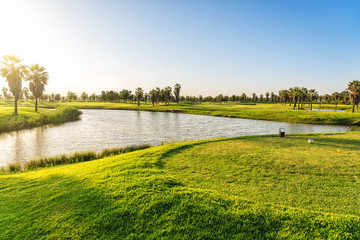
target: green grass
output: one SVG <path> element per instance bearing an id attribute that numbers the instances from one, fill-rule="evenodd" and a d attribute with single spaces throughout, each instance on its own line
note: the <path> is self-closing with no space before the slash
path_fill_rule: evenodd
<path id="1" fill-rule="evenodd" d="M 185 113 L 205 115 L 213 116 L 230 117 L 265 120 L 299 123 L 318 124 L 345 125 L 349 125 L 354 123 L 360 121 L 360 113 L 342 112 L 328 112 L 320 111 L 298 110 L 294 110 L 289 105 L 285 106 L 279 103 L 262 103 L 252 104 L 214 103 L 188 104 L 184 103 L 180 104 L 173 103 L 165 105 L 166 104 L 160 104 L 153 107 L 148 101 L 148 104 L 143 103 L 138 108 L 137 104 L 125 103 L 93 102 L 72 102 L 58 103 L 44 102 L 40 104 L 43 107 L 52 107 L 58 105 L 68 105 L 83 109 L 113 109 L 136 110 L 171 112 Z M 323 105 L 324 108 L 332 108 L 334 105 Z M 339 105 L 339 108 L 348 108 L 351 106 Z M 316 108 L 315 104 L 312 108 Z"/>
<path id="2" fill-rule="evenodd" d="M 33 107 L 26 106 L 22 106 L 21 101 L 18 110 L 18 115 L 13 115 L 14 108 L 8 103 L 0 102 L 0 133 L 18 130 L 41 126 L 49 124 L 58 124 L 66 122 L 78 120 L 81 113 L 82 112 L 71 106 L 58 106 L 54 111 L 46 109 L 39 109 L 37 113 L 35 112 Z"/>
<path id="3" fill-rule="evenodd" d="M 144 144 L 142 145 L 135 145 L 122 148 L 116 148 L 104 149 L 99 153 L 92 151 L 76 152 L 72 154 L 66 154 L 58 155 L 50 157 L 44 157 L 32 159 L 28 161 L 22 166 L 19 162 L 11 163 L 6 168 L 4 167 L 0 168 L 0 173 L 8 173 L 25 171 L 39 169 L 37 168 L 51 167 L 59 165 L 90 161 L 93 160 L 102 158 L 113 155 L 118 155 L 139 150 L 146 149 L 152 146 L 148 144 Z"/>
<path id="4" fill-rule="evenodd" d="M 360 132 L 331 134 L 305 134 L 289 135 L 284 138 L 273 136 L 258 136 L 224 139 L 218 139 L 176 143 L 86 162 L 41 169 L 36 171 L 0 175 L 0 239 L 57 239 L 61 238 L 86 239 L 272 239 L 360 239 L 360 177 Z M 306 143 L 309 138 L 314 138 L 314 144 Z"/>

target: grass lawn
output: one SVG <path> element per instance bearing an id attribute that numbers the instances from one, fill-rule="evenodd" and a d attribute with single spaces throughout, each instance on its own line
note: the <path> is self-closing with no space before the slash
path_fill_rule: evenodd
<path id="1" fill-rule="evenodd" d="M 330 112 L 302 110 L 294 110 L 289 105 L 285 106 L 279 103 L 259 103 L 254 105 L 252 104 L 214 103 L 188 104 L 183 103 L 179 105 L 175 103 L 167 104 L 158 104 L 153 107 L 148 101 L 147 105 L 143 102 L 138 108 L 137 104 L 125 103 L 93 102 L 68 102 L 60 103 L 42 102 L 39 106 L 46 107 L 51 107 L 63 104 L 85 109 L 115 109 L 138 110 L 155 111 L 176 112 L 214 116 L 231 117 L 266 120 L 300 123 L 321 124 L 345 125 L 349 125 L 360 120 L 360 113 L 342 112 Z"/>
<path id="2" fill-rule="evenodd" d="M 73 107 L 69 106 L 60 106 L 54 111 L 42 108 L 39 108 L 37 114 L 34 109 L 34 107 L 29 103 L 25 103 L 19 102 L 18 109 L 18 115 L 13 115 L 14 109 L 13 103 L 0 102 L 0 133 L 11 131 L 18 130 L 40 126 L 48 124 L 58 124 L 70 121 L 74 121 L 79 119 L 80 111 Z"/>
<path id="3" fill-rule="evenodd" d="M 87 162 L 53 167 L 28 172 L 0 175 L 0 239 L 52 238 L 131 239 L 287 239 L 360 239 L 360 177 L 360 132 L 330 134 L 305 134 L 289 135 L 284 138 L 273 136 L 258 136 L 177 143 L 161 146 Z M 314 145 L 307 142 L 308 138 L 314 138 Z"/>

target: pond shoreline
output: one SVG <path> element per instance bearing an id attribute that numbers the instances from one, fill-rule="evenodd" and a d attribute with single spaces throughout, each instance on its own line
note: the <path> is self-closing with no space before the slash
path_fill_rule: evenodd
<path id="1" fill-rule="evenodd" d="M 16 161 L 27 161 L 33 158 L 50 156 L 60 154 L 68 154 L 81 151 L 100 151 L 105 148 L 124 147 L 131 145 L 147 144 L 158 145 L 165 143 L 206 139 L 259 135 L 278 134 L 279 128 L 285 128 L 286 134 L 359 131 L 359 127 L 291 123 L 237 118 L 215 118 L 211 116 L 177 113 L 123 110 L 83 109 L 82 120 L 58 125 L 52 125 L 0 135 L 0 144 L 3 150 L 0 154 L 1 165 Z"/>
<path id="2" fill-rule="evenodd" d="M 3 115 L 0 119 L 0 134 L 2 134 L 21 130 L 28 129 L 50 125 L 57 125 L 68 122 L 76 121 L 80 120 L 80 115 L 83 113 L 76 108 L 71 106 L 60 106 L 51 111 L 46 112 L 42 111 L 37 113 L 33 112 L 32 113 L 33 109 L 29 110 L 28 108 L 19 108 L 20 112 L 18 115 L 9 114 Z M 21 112 L 24 111 L 25 113 Z"/>
<path id="3" fill-rule="evenodd" d="M 143 103 L 139 106 L 136 104 L 129 103 L 107 102 L 67 102 L 66 105 L 70 105 L 80 109 L 94 109 L 127 110 L 161 112 L 183 113 L 209 116 L 233 118 L 251 119 L 281 122 L 308 124 L 333 125 L 337 125 L 348 126 L 352 125 L 360 120 L 360 113 L 338 112 L 316 111 L 294 110 L 290 106 L 276 103 L 272 104 L 266 103 L 261 103 L 254 105 L 245 105 L 229 103 L 225 103 L 221 104 L 217 103 L 187 104 L 182 103 L 180 104 L 173 103 L 167 104 L 156 104 L 153 107 L 151 103 L 147 104 Z M 46 103 L 40 107 L 53 107 L 58 105 L 62 105 L 65 103 Z"/>

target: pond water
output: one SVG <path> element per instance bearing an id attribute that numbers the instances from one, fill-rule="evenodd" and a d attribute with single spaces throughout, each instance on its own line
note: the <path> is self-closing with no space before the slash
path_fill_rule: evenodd
<path id="1" fill-rule="evenodd" d="M 334 126 L 299 124 L 267 121 L 232 118 L 227 118 L 174 113 L 117 110 L 84 110 L 80 121 L 66 123 L 61 125 L 40 127 L 28 130 L 0 134 L 0 167 L 15 161 L 24 162 L 33 158 L 43 156 L 51 156 L 64 153 L 72 153 L 76 151 L 94 150 L 99 151 L 105 148 L 122 147 L 147 143 L 157 145 L 170 142 L 223 137 L 231 137 L 251 135 L 278 134 L 279 128 L 285 128 L 286 133 L 331 132 L 359 131 L 360 127 Z"/>
<path id="2" fill-rule="evenodd" d="M 329 109 L 313 109 L 315 108 L 311 109 L 314 111 L 318 111 L 333 112 L 345 112 L 345 110 L 341 110 Z M 311 110 L 309 108 L 305 108 L 305 110 Z"/>

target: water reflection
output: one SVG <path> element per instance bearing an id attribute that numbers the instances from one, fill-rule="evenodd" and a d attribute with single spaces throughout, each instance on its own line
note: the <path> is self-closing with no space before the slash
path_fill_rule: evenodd
<path id="1" fill-rule="evenodd" d="M 83 110 L 82 121 L 63 124 L 64 125 L 42 127 L 29 130 L 24 130 L 0 135 L 0 166 L 5 165 L 16 160 L 24 162 L 35 157 L 44 156 L 50 156 L 58 154 L 89 150 L 99 151 L 104 148 L 117 147 L 122 147 L 134 144 L 139 144 L 148 143 L 157 145 L 163 142 L 181 141 L 210 138 L 244 136 L 249 135 L 277 134 L 280 127 L 284 127 L 287 133 L 326 132 L 339 132 L 359 130 L 359 127 L 311 125 L 244 119 L 213 117 L 197 115 L 172 113 L 131 111 L 119 110 Z"/>

